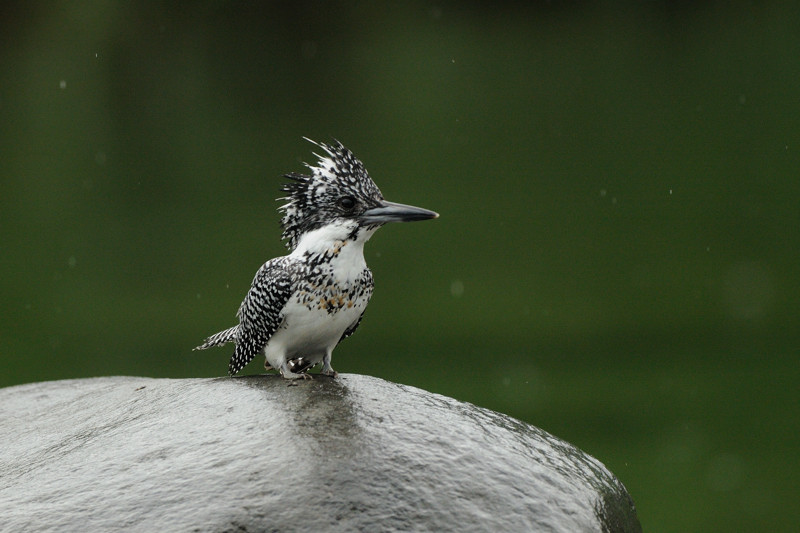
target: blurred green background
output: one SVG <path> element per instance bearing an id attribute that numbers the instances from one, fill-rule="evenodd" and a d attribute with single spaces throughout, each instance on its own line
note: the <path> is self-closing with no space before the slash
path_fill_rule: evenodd
<path id="1" fill-rule="evenodd" d="M 283 2 L 11 2 L 3 3 L 0 31 L 0 385 L 111 374 L 183 378 L 225 375 L 230 349 L 191 352 L 207 335 L 235 324 L 234 314 L 258 266 L 284 252 L 276 210 L 282 176 L 315 159 L 302 136 L 325 141 L 335 136 L 361 158 L 388 199 L 438 210 L 440 220 L 384 227 L 366 247 L 377 288 L 359 333 L 337 348 L 333 367 L 423 388 L 516 416 L 570 441 L 603 461 L 629 488 L 646 531 L 794 531 L 799 522 L 800 415 L 798 347 L 800 230 L 800 9 L 792 3 L 638 2 L 459 3 Z M 247 371 L 262 371 L 259 359 Z"/>

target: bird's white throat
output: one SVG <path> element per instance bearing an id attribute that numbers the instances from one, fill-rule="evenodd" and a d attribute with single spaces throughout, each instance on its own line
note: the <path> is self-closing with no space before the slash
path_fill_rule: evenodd
<path id="1" fill-rule="evenodd" d="M 376 227 L 370 228 L 359 227 L 358 223 L 354 220 L 340 219 L 314 230 L 307 232 L 301 236 L 295 249 L 291 255 L 319 254 L 331 249 L 338 243 L 345 242 L 352 245 L 350 249 L 359 248 L 363 257 L 363 246 L 377 229 Z"/>

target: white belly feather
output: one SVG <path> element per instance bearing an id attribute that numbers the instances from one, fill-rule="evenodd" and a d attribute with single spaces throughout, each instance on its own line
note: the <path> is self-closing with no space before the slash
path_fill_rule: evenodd
<path id="1" fill-rule="evenodd" d="M 267 361 L 273 368 L 280 368 L 284 361 L 299 357 L 303 357 L 314 364 L 319 363 L 327 352 L 332 351 L 346 330 L 355 324 L 367 303 L 343 308 L 333 313 L 314 307 L 309 309 L 307 305 L 298 302 L 293 298 L 284 309 L 284 321 L 264 349 Z"/>
<path id="2" fill-rule="evenodd" d="M 363 257 L 363 242 L 336 240 L 332 242 L 329 238 L 322 238 L 315 242 L 310 238 L 300 243 L 311 246 L 300 246 L 293 254 L 322 253 L 327 260 L 322 268 L 312 269 L 297 286 L 295 292 L 283 308 L 283 321 L 264 348 L 267 364 L 279 370 L 286 361 L 301 357 L 313 364 L 317 364 L 332 351 L 347 330 L 356 324 L 367 305 L 372 293 L 372 282 Z M 369 283 L 364 283 L 365 271 L 369 278 Z"/>

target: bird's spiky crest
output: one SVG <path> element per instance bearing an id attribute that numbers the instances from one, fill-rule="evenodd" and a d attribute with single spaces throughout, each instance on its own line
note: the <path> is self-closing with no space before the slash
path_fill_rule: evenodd
<path id="1" fill-rule="evenodd" d="M 362 162 L 355 157 L 353 153 L 336 140 L 330 144 L 305 139 L 323 149 L 325 154 L 313 154 L 319 159 L 316 166 L 304 163 L 311 171 L 310 175 L 291 173 L 284 176 L 292 181 L 285 184 L 281 189 L 289 195 L 281 199 L 287 202 L 278 209 L 283 212 L 281 223 L 283 230 L 282 237 L 291 251 L 296 247 L 301 235 L 307 232 L 321 227 L 340 216 L 333 208 L 337 199 L 342 196 L 349 195 L 359 199 L 364 203 L 376 205 L 383 197 L 377 186 L 370 177 Z"/>

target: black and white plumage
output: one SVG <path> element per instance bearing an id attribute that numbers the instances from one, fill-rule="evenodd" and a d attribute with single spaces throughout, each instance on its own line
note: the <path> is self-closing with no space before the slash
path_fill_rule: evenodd
<path id="1" fill-rule="evenodd" d="M 360 161 L 338 141 L 332 144 L 314 143 L 325 151 L 315 166 L 305 164 L 311 171 L 310 175 L 287 174 L 292 181 L 282 187 L 286 195 L 281 224 L 290 254 L 267 261 L 258 271 L 247 294 L 238 311 L 239 324 L 211 336 L 195 349 L 203 349 L 232 342 L 237 345 L 229 364 L 229 375 L 235 375 L 260 352 L 266 356 L 266 369 L 275 368 L 287 379 L 307 378 L 306 370 L 322 363 L 322 374 L 336 375 L 331 365 L 331 353 L 338 343 L 357 329 L 373 290 L 373 277 L 364 259 L 363 246 L 380 226 L 388 222 L 424 220 L 439 217 L 434 211 L 386 201 Z"/>

